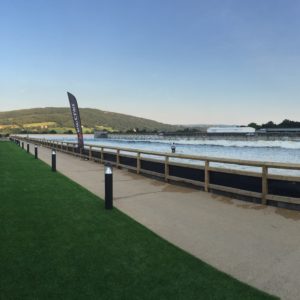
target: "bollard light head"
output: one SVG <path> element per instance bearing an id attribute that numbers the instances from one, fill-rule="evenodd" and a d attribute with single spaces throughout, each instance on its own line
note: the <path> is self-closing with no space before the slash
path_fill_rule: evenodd
<path id="1" fill-rule="evenodd" d="M 104 171 L 105 169 L 105 174 L 112 174 L 112 166 L 108 164 L 109 165 L 105 165 Z"/>
<path id="2" fill-rule="evenodd" d="M 36 146 L 35 144 L 35 148 L 38 148 L 37 144 Z"/>
<path id="3" fill-rule="evenodd" d="M 56 153 L 55 149 L 52 149 L 52 155 L 56 155 Z"/>

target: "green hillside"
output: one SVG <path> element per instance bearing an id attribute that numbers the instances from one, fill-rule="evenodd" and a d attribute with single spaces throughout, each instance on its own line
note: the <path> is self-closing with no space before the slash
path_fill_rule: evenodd
<path id="1" fill-rule="evenodd" d="M 0 112 L 0 131 L 10 131 L 31 130 L 40 132 L 42 131 L 54 129 L 59 131 L 64 130 L 73 129 L 73 123 L 70 110 L 69 108 L 48 107 L 46 108 L 38 108 L 18 110 L 4 112 Z M 108 112 L 96 109 L 86 108 L 81 108 L 80 111 L 83 128 L 91 129 L 95 128 L 104 129 L 111 131 L 127 131 L 136 128 L 140 130 L 144 130 L 151 131 L 156 130 L 173 131 L 179 128 L 175 126 L 161 123 L 151 120 L 118 113 Z"/>

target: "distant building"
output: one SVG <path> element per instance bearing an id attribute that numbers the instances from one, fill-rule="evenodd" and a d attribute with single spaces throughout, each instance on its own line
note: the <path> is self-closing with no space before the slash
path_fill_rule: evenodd
<path id="1" fill-rule="evenodd" d="M 216 134 L 220 133 L 223 134 L 221 133 L 227 134 L 225 133 L 231 134 L 229 133 L 236 134 L 250 134 L 255 133 L 255 129 L 251 127 L 246 127 L 228 126 L 229 127 L 223 126 L 225 127 L 210 127 L 207 129 L 207 133 L 213 134 L 216 133 Z"/>
<path id="2" fill-rule="evenodd" d="M 108 136 L 108 132 L 106 131 L 96 131 L 95 129 L 94 134 L 94 138 L 107 138 Z"/>

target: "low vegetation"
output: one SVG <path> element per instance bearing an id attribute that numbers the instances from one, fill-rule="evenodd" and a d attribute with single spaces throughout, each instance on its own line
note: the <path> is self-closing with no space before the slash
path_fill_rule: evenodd
<path id="1" fill-rule="evenodd" d="M 0 299 L 7 299 L 174 299 L 272 299 L 274 298 L 248 286 L 213 268 L 165 241 L 117 210 L 105 211 L 102 200 L 60 174 L 51 172 L 49 167 L 12 143 L 0 141 L 0 187 L 1 191 L 0 206 L 0 244 Z"/>

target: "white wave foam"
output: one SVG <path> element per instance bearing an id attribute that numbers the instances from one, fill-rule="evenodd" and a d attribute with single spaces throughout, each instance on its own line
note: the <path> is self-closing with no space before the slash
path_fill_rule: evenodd
<path id="1" fill-rule="evenodd" d="M 300 141 L 278 141 L 280 140 L 272 141 L 245 141 L 225 140 L 180 140 L 178 141 L 173 141 L 176 143 L 174 144 L 192 145 L 207 145 L 214 146 L 235 147 L 246 147 L 273 148 L 299 149 L 300 149 Z"/>
<path id="2" fill-rule="evenodd" d="M 150 140 L 140 139 L 131 140 L 125 139 L 106 139 L 104 140 L 94 140 L 98 142 L 102 141 L 103 142 L 107 141 L 114 142 L 121 142 L 131 144 L 139 143 L 143 143 L 170 144 L 175 143 L 175 145 L 192 145 L 199 146 L 203 145 L 214 146 L 235 147 L 239 147 L 239 148 L 243 147 L 266 148 L 275 148 L 296 149 L 300 149 L 300 141 L 282 141 L 278 140 L 272 141 L 265 141 L 261 140 L 257 141 L 248 141 L 226 140 L 200 140 L 182 139 L 158 140 L 154 139 Z"/>
<path id="3" fill-rule="evenodd" d="M 136 136 L 134 139 L 120 138 L 98 139 L 94 139 L 92 135 L 84 135 L 85 140 L 90 143 L 101 144 L 99 143 L 115 142 L 119 142 L 131 144 L 141 143 L 148 144 L 165 144 L 169 145 L 173 143 L 184 146 L 184 145 L 205 146 L 217 146 L 232 147 L 236 147 L 243 148 L 241 147 L 264 148 L 273 148 L 296 149 L 300 149 L 300 140 L 256 140 L 248 141 L 219 139 L 219 140 L 202 139 L 190 138 L 152 138 L 155 136 L 150 136 L 149 138 Z M 76 139 L 76 135 L 28 135 L 35 138 L 42 138 L 49 139 L 75 141 Z"/>

